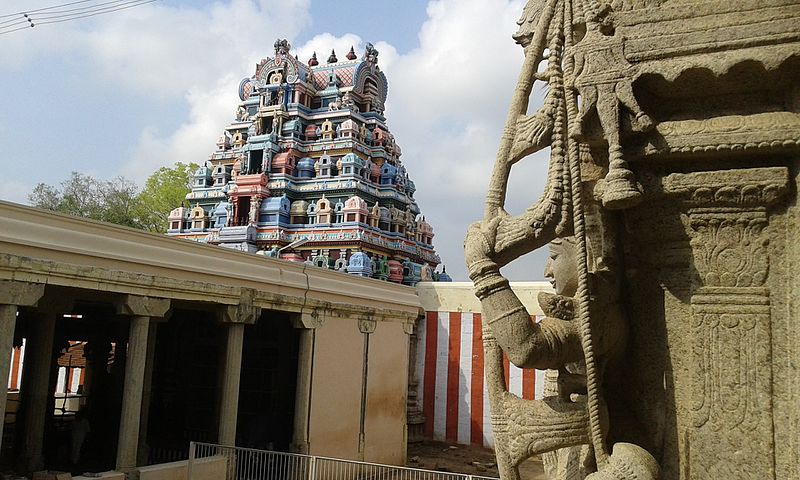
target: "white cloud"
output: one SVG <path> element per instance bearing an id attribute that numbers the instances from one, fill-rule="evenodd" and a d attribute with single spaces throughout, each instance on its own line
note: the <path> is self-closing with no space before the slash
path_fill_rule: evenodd
<path id="1" fill-rule="evenodd" d="M 232 0 L 228 3 L 216 3 L 206 10 L 170 6 L 158 3 L 135 9 L 128 15 L 111 16 L 96 29 L 85 35 L 86 47 L 95 59 L 101 71 L 111 80 L 131 89 L 154 95 L 169 95 L 182 94 L 192 87 L 214 88 L 222 76 L 233 73 L 243 78 L 257 60 L 270 53 L 273 42 L 278 36 L 291 38 L 310 22 L 308 11 L 310 0 L 291 0 L 282 2 L 243 0 Z"/>
<path id="2" fill-rule="evenodd" d="M 401 56 L 392 45 L 379 41 L 375 46 L 380 52 L 379 63 L 389 79 L 388 122 L 404 152 L 403 160 L 417 186 L 417 201 L 436 231 L 435 246 L 455 278 L 466 279 L 461 245 L 468 224 L 481 218 L 485 193 L 500 136 L 523 57 L 522 49 L 510 39 L 525 0 L 434 0 L 427 7 L 428 18 L 418 33 L 419 47 Z M 119 173 L 140 181 L 159 166 L 180 162 L 201 162 L 210 154 L 221 131 L 232 118 L 238 101 L 236 89 L 239 79 L 252 74 L 255 62 L 271 55 L 274 38 L 295 38 L 310 22 L 310 0 L 233 0 L 200 8 L 175 7 L 159 2 L 126 11 L 125 15 L 103 16 L 103 21 L 41 29 L 37 35 L 7 35 L 0 53 L 0 69 L 20 68 L 54 52 L 71 51 L 88 55 L 95 68 L 86 74 L 99 76 L 127 92 L 166 98 L 184 97 L 189 110 L 188 119 L 173 131 L 163 131 L 151 126 L 138 133 L 138 144 L 121 164 Z M 547 161 L 539 156 L 516 166 L 508 198 L 509 211 L 520 212 L 542 193 Z M 304 63 L 315 50 L 321 64 L 326 61 L 332 47 L 342 60 L 352 44 L 360 57 L 365 43 L 355 30 L 339 37 L 324 32 L 293 48 Z M 515 280 L 541 278 L 541 258 L 533 263 L 528 259 L 505 270 Z M 31 188 L 0 182 L 0 197 L 20 200 Z"/>
<path id="3" fill-rule="evenodd" d="M 34 186 L 20 179 L 7 177 L 0 179 L 0 200 L 8 201 L 23 204 L 28 204 L 28 194 L 32 191 Z"/>
<path id="4" fill-rule="evenodd" d="M 211 89 L 192 87 L 186 95 L 186 100 L 190 107 L 189 119 L 176 130 L 170 133 L 159 132 L 152 128 L 147 128 L 141 133 L 136 149 L 129 160 L 121 168 L 121 174 L 136 181 L 142 181 L 159 167 L 171 165 L 177 162 L 190 163 L 202 163 L 216 148 L 215 144 L 225 124 L 233 118 L 238 101 L 237 89 L 240 78 L 229 75 L 218 80 L 217 84 Z"/>
<path id="5" fill-rule="evenodd" d="M 502 130 L 523 58 L 522 49 L 514 44 L 511 38 L 524 3 L 520 0 L 438 0 L 429 3 L 428 19 L 419 33 L 420 47 L 397 58 L 390 65 L 383 65 L 391 84 L 386 116 L 404 152 L 403 159 L 418 188 L 417 200 L 436 231 L 435 245 L 450 273 L 457 279 L 466 280 L 462 244 L 467 226 L 482 216 L 484 198 Z M 515 166 L 507 202 L 508 210 L 518 213 L 536 200 L 542 191 L 547 162 L 535 157 Z M 503 270 L 514 280 L 541 278 L 541 259 L 526 259 Z"/>
<path id="6" fill-rule="evenodd" d="M 311 21 L 308 12 L 309 0 L 293 0 L 279 3 L 267 1 L 233 0 L 227 4 L 215 4 L 207 11 L 179 8 L 166 8 L 142 13 L 136 17 L 115 19 L 92 33 L 89 48 L 101 67 L 103 74 L 127 89 L 159 96 L 183 95 L 189 107 L 189 118 L 173 132 L 164 132 L 148 126 L 140 133 L 138 145 L 120 168 L 121 173 L 139 182 L 160 166 L 170 165 L 177 161 L 201 163 L 215 148 L 215 143 L 225 125 L 232 120 L 238 102 L 237 89 L 239 81 L 253 73 L 254 65 L 262 58 L 271 54 L 274 40 L 279 37 L 292 38 Z"/>

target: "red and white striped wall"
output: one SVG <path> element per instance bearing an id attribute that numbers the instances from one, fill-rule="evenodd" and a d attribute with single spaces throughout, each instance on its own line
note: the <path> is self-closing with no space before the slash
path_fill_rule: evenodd
<path id="1" fill-rule="evenodd" d="M 85 369 L 81 367 L 71 367 L 59 366 L 56 388 L 56 393 L 61 394 L 73 394 L 78 393 L 79 387 L 83 385 L 84 379 Z M 22 338 L 22 347 L 13 348 L 11 355 L 11 362 L 7 387 L 9 391 L 15 391 L 20 389 L 22 384 L 22 378 L 25 360 L 26 344 L 26 339 Z M 70 341 L 71 347 L 76 345 L 80 342 Z"/>
<path id="2" fill-rule="evenodd" d="M 77 368 L 59 367 L 56 388 L 56 393 L 63 394 L 77 394 L 81 385 L 83 384 L 84 376 L 84 368 Z"/>
<path id="3" fill-rule="evenodd" d="M 426 418 L 425 436 L 431 439 L 455 443 L 493 446 L 490 419 L 488 395 L 485 385 L 484 364 L 480 313 L 449 311 L 429 311 L 417 325 L 418 343 L 416 365 L 419 378 L 418 397 Z M 542 398 L 544 371 L 523 370 L 509 363 L 504 355 L 506 382 L 511 392 L 525 399 Z M 534 321 L 542 318 L 534 316 Z"/>
<path id="4" fill-rule="evenodd" d="M 11 358 L 11 363 L 9 371 L 8 386 L 8 390 L 16 390 L 20 389 L 22 381 L 22 373 L 25 354 L 26 339 L 22 339 L 22 347 L 12 349 Z"/>

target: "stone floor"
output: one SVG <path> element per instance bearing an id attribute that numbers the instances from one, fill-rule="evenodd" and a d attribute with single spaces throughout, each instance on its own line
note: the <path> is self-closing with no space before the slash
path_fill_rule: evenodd
<path id="1" fill-rule="evenodd" d="M 474 446 L 455 445 L 439 442 L 422 442 L 408 445 L 408 467 L 492 477 L 499 477 L 493 450 Z M 536 457 L 525 461 L 521 467 L 521 475 L 524 480 L 547 480 L 540 458 Z"/>

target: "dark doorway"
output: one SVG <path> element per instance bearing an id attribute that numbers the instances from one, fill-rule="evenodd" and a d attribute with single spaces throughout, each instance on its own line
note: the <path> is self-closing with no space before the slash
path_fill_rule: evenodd
<path id="1" fill-rule="evenodd" d="M 238 413 L 237 436 L 237 445 L 245 447 L 283 451 L 288 451 L 292 440 L 299 340 L 298 329 L 292 328 L 289 315 L 277 312 L 265 312 L 255 325 L 248 325 L 245 330 Z"/>
<path id="2" fill-rule="evenodd" d="M 146 436 L 149 464 L 187 459 L 188 455 L 189 441 L 215 442 L 218 434 L 218 410 L 220 353 L 225 339 L 223 327 L 218 324 L 211 313 L 183 310 L 176 310 L 169 321 L 158 324 L 151 398 Z"/>
<path id="3" fill-rule="evenodd" d="M 250 215 L 251 201 L 250 197 L 238 197 L 237 222 L 237 226 L 243 226 L 248 225 Z"/>

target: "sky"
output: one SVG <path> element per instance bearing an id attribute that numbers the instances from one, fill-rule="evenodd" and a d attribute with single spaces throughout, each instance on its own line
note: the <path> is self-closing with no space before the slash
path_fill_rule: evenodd
<path id="1" fill-rule="evenodd" d="M 0 35 L 0 191 L 0 199 L 22 203 L 37 183 L 60 184 L 73 170 L 105 179 L 122 175 L 140 184 L 157 168 L 179 162 L 202 162 L 211 153 L 224 126 L 233 120 L 238 102 L 237 86 L 241 79 L 253 75 L 256 62 L 272 55 L 275 38 L 286 38 L 303 62 L 315 51 L 325 59 L 333 47 L 342 58 L 352 44 L 360 56 L 366 42 L 373 42 L 380 53 L 379 65 L 388 77 L 387 124 L 404 152 L 401 158 L 417 188 L 415 198 L 435 232 L 434 245 L 454 280 L 467 281 L 462 245 L 467 226 L 482 216 L 485 193 L 500 137 L 523 57 L 522 49 L 511 40 L 524 0 L 282 0 L 160 0 L 138 7 L 75 21 L 46 25 Z M 514 166 L 506 209 L 518 214 L 539 198 L 545 183 L 547 155 L 535 155 Z M 511 281 L 541 280 L 546 253 L 538 250 L 502 269 Z M 0 4 L 0 15 L 60 4 L 68 0 L 6 0 Z M 533 109 L 542 102 L 539 87 L 532 102 Z"/>

